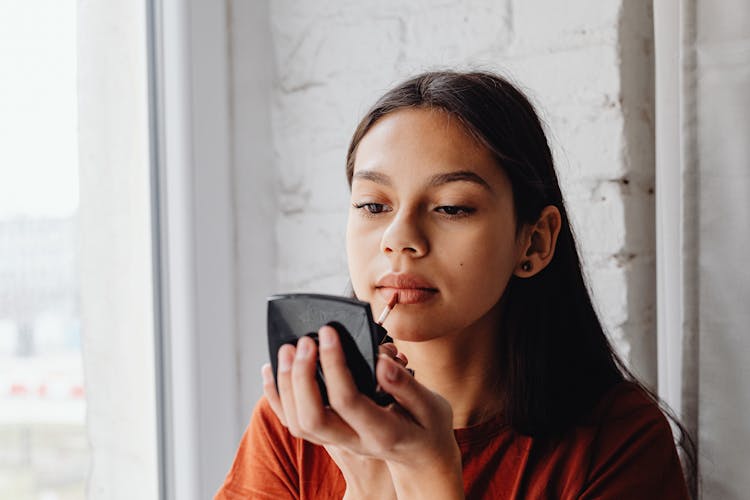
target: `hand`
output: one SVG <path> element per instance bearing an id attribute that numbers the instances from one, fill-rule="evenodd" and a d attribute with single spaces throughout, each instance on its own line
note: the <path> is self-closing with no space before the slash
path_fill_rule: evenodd
<path id="1" fill-rule="evenodd" d="M 330 444 L 324 444 L 323 446 L 342 472 L 346 482 L 347 488 L 344 500 L 361 498 L 380 499 L 395 499 L 396 495 L 388 468 L 384 460 L 362 456 L 351 452 L 344 448 Z M 274 383 L 272 368 L 270 364 L 265 364 L 262 369 L 262 374 L 264 382 L 264 393 L 271 407 L 283 424 L 287 425 L 281 401 Z M 399 352 L 393 343 L 379 345 L 379 353 L 392 359 L 405 367 L 408 363 L 406 356 Z"/>
<path id="2" fill-rule="evenodd" d="M 461 498 L 463 494 L 460 453 L 452 431 L 452 411 L 447 401 L 418 383 L 402 366 L 388 355 L 381 354 L 376 367 L 377 380 L 383 390 L 391 394 L 398 403 L 382 408 L 357 391 L 346 364 L 336 331 L 330 327 L 322 327 L 319 332 L 320 350 L 310 338 L 299 339 L 297 346 L 285 345 L 279 350 L 278 379 L 279 392 L 275 391 L 272 380 L 264 385 L 271 406 L 292 434 L 312 442 L 342 450 L 340 457 L 346 453 L 385 462 L 398 495 L 413 498 L 422 495 L 432 498 Z M 330 407 L 323 407 L 315 378 L 315 367 L 318 353 L 327 384 Z M 341 469 L 348 483 L 357 475 Z M 383 469 L 375 462 L 366 462 L 372 470 Z M 367 488 L 367 493 L 371 494 L 379 488 Z M 381 470 L 376 476 L 381 479 L 384 475 Z"/>

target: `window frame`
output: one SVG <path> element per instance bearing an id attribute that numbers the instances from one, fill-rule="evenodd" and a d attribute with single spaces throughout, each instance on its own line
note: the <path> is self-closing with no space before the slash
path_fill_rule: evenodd
<path id="1" fill-rule="evenodd" d="M 236 323 L 236 268 L 230 127 L 230 98 L 227 14 L 225 2 L 200 2 L 193 0 L 148 0 L 148 37 L 154 262 L 156 354 L 160 497 L 164 499 L 188 499 L 211 498 L 227 471 L 241 434 Z"/>

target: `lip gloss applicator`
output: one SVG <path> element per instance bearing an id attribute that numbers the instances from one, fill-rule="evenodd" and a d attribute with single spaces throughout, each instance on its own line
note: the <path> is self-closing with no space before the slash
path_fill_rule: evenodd
<path id="1" fill-rule="evenodd" d="M 382 325 L 396 304 L 398 303 L 399 295 L 398 291 L 395 291 L 393 294 L 376 322 L 378 325 Z"/>
<path id="2" fill-rule="evenodd" d="M 395 291 L 388 302 L 386 306 L 382 312 L 376 323 L 381 326 L 395 306 L 398 303 L 399 297 L 398 291 Z M 388 342 L 393 342 L 393 339 L 386 334 L 382 339 L 381 344 Z M 414 377 L 414 370 L 410 368 L 405 369 Z"/>

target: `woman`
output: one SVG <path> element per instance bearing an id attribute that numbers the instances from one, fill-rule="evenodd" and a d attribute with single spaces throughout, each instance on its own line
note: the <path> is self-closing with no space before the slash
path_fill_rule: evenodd
<path id="1" fill-rule="evenodd" d="M 358 125 L 349 149 L 346 165 L 352 200 L 347 227 L 347 255 L 354 294 L 379 312 L 396 292 L 399 301 L 384 324 L 395 343 L 380 356 L 376 372 L 380 386 L 398 402 L 382 408 L 357 392 L 346 369 L 335 329 L 321 327 L 319 348 L 310 338 L 278 350 L 278 391 L 269 366 L 263 368 L 265 397 L 259 402 L 218 498 L 687 498 L 687 490 L 669 425 L 650 393 L 637 383 L 617 358 L 592 307 L 545 135 L 530 102 L 506 80 L 488 73 L 437 72 L 421 75 L 396 87 L 381 98 Z M 315 362 L 319 359 L 326 377 L 330 406 L 323 407 L 315 380 Z M 415 378 L 404 368 L 407 359 Z"/>

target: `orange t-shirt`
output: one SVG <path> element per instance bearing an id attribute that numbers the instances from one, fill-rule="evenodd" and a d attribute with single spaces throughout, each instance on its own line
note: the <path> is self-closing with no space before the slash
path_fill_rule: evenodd
<path id="1" fill-rule="evenodd" d="M 553 446 L 540 440 L 519 434 L 497 420 L 454 431 L 462 454 L 464 487 L 468 499 L 544 498 L 553 499 L 579 499 L 600 498 L 623 499 L 689 499 L 669 424 L 657 406 L 634 384 L 622 381 L 606 393 L 588 418 Z M 261 498 L 266 499 L 342 499 L 346 486 L 342 474 L 323 447 L 293 437 L 279 421 L 265 399 L 261 399 L 254 412 L 231 468 L 215 499 Z"/>

